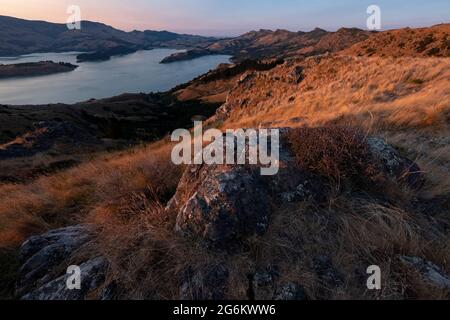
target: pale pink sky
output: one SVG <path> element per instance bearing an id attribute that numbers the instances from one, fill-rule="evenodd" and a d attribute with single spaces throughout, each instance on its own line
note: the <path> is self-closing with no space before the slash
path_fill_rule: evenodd
<path id="1" fill-rule="evenodd" d="M 367 16 L 366 10 L 369 5 L 375 3 L 381 7 L 383 25 L 385 28 L 411 26 L 427 26 L 448 21 L 450 9 L 450 0 L 341 0 L 233 0 L 0 0 L 0 15 L 5 15 L 28 19 L 65 23 L 68 17 L 67 9 L 71 4 L 80 6 L 83 20 L 102 22 L 127 31 L 135 29 L 141 30 L 148 29 L 215 35 L 234 35 L 251 30 L 262 28 L 276 29 L 281 28 L 292 30 L 309 30 L 315 27 L 319 27 L 331 30 L 341 27 L 356 27 L 365 28 Z"/>
<path id="2" fill-rule="evenodd" d="M 176 16 L 175 14 L 168 15 L 163 12 L 158 12 L 154 10 L 143 10 L 139 0 L 124 0 L 120 1 L 116 0 L 99 0 L 95 1 L 91 0 L 0 0 L 0 15 L 11 16 L 25 19 L 36 20 L 43 20 L 53 22 L 65 23 L 69 14 L 67 14 L 67 8 L 71 5 L 78 5 L 81 9 L 82 19 L 101 22 L 126 30 L 141 29 L 162 29 L 169 28 L 173 29 L 184 28 L 189 25 L 189 21 L 183 22 L 182 18 L 175 20 Z M 158 1 L 147 0 L 149 3 Z M 137 3 L 133 7 L 133 2 Z"/>

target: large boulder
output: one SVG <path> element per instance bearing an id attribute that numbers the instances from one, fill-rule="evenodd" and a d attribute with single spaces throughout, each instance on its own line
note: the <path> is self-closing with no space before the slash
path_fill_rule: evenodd
<path id="1" fill-rule="evenodd" d="M 303 201 L 313 199 L 320 200 L 325 198 L 325 190 L 320 179 L 303 171 L 295 166 L 292 156 L 287 148 L 286 144 L 281 141 L 278 174 L 265 176 L 261 175 L 261 165 L 192 165 L 188 166 L 181 179 L 174 197 L 169 201 L 166 210 L 173 212 L 177 215 L 175 231 L 183 235 L 198 238 L 208 245 L 225 249 L 231 249 L 243 238 L 253 235 L 262 235 L 267 231 L 270 215 L 270 206 L 279 202 L 285 202 Z"/>
<path id="2" fill-rule="evenodd" d="M 174 207 L 178 210 L 176 225 L 176 231 L 185 234 L 198 236 L 218 247 L 225 248 L 239 238 L 243 236 L 255 234 L 262 234 L 267 230 L 269 215 L 269 206 L 266 189 L 257 175 L 256 171 L 246 167 L 220 166 L 193 166 L 188 168 L 184 175 L 178 192 L 169 204 L 169 208 Z M 191 192 L 183 188 L 190 188 Z"/>
<path id="3" fill-rule="evenodd" d="M 95 285 L 100 282 L 102 275 L 101 269 L 105 269 L 105 264 L 104 259 L 98 258 L 86 261 L 80 265 L 82 284 L 82 290 L 70 290 L 66 288 L 66 272 L 68 265 L 63 268 L 60 266 L 84 246 L 93 240 L 93 236 L 92 227 L 88 225 L 78 225 L 59 229 L 53 230 L 41 235 L 31 237 L 22 244 L 20 251 L 20 260 L 22 265 L 19 271 L 19 279 L 16 286 L 16 295 L 25 299 L 55 299 L 59 300 L 72 299 L 83 299 L 87 293 L 92 290 Z"/>
<path id="4" fill-rule="evenodd" d="M 85 262 L 80 265 L 81 287 L 80 289 L 68 289 L 67 285 L 67 281 L 70 275 L 69 274 L 65 274 L 45 284 L 33 291 L 27 294 L 22 297 L 23 300 L 81 300 L 86 299 L 89 293 L 99 288 L 103 284 L 105 277 L 105 269 L 107 265 L 105 260 L 101 256 L 96 258 L 92 259 Z"/>

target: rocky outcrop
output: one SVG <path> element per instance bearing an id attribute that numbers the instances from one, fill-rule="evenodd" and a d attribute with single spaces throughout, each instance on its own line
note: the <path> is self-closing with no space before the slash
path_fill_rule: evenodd
<path id="1" fill-rule="evenodd" d="M 280 144 L 280 167 L 278 173 L 272 176 L 261 176 L 258 165 L 192 165 L 187 168 L 180 182 L 175 195 L 169 203 L 166 209 L 177 214 L 176 231 L 185 236 L 191 236 L 198 239 L 206 244 L 229 249 L 246 237 L 253 235 L 261 235 L 266 232 L 270 219 L 270 205 L 276 203 L 283 203 L 313 200 L 320 203 L 327 199 L 327 188 L 321 178 L 303 170 L 295 165 L 295 160 L 283 138 L 288 129 L 282 129 L 282 140 Z M 381 175 L 385 176 L 397 184 L 406 184 L 412 187 L 420 187 L 423 182 L 423 176 L 418 166 L 410 160 L 404 157 L 382 139 L 373 137 L 368 140 L 369 149 L 372 159 L 377 165 Z"/>
<path id="2" fill-rule="evenodd" d="M 175 195 L 168 204 L 166 210 L 177 214 L 176 225 L 176 233 L 200 239 L 205 244 L 224 249 L 231 249 L 243 238 L 253 235 L 263 235 L 267 230 L 270 218 L 270 204 L 279 201 L 288 202 L 303 201 L 311 199 L 320 200 L 326 199 L 326 189 L 319 178 L 305 172 L 295 166 L 291 155 L 285 144 L 281 142 L 279 169 L 278 174 L 271 176 L 262 176 L 260 172 L 261 165 L 192 165 L 187 168 L 181 179 Z"/>
<path id="3" fill-rule="evenodd" d="M 81 300 L 86 299 L 89 293 L 99 288 L 99 286 L 103 284 L 105 277 L 106 262 L 101 256 L 87 261 L 83 263 L 79 266 L 81 275 L 81 289 L 68 289 L 67 282 L 70 275 L 68 274 L 63 275 L 47 283 L 35 290 L 27 294 L 22 297 L 23 300 Z"/>
<path id="4" fill-rule="evenodd" d="M 269 205 L 265 186 L 254 169 L 244 167 L 226 166 L 215 166 L 194 166 L 187 169 L 183 177 L 177 193 L 168 206 L 169 210 L 174 210 L 178 212 L 176 223 L 176 231 L 183 234 L 196 236 L 215 246 L 224 248 L 233 244 L 242 237 L 254 234 L 264 235 L 269 221 Z"/>
<path id="5" fill-rule="evenodd" d="M 376 137 L 371 137 L 367 139 L 369 148 L 369 149 L 375 161 L 381 166 L 381 170 L 391 179 L 400 184 L 404 184 L 414 188 L 420 188 L 424 182 L 423 174 L 417 164 L 405 157 L 401 155 L 398 151 L 388 144 L 383 139 Z"/>
<path id="6" fill-rule="evenodd" d="M 22 246 L 20 250 L 20 258 L 22 266 L 19 272 L 20 276 L 16 288 L 16 295 L 24 299 L 53 300 L 84 299 L 89 292 L 97 288 L 104 278 L 103 272 L 106 267 L 106 261 L 102 258 L 97 258 L 91 259 L 79 265 L 81 272 L 81 290 L 69 290 L 66 285 L 66 280 L 69 275 L 66 272 L 68 265 L 63 268 L 61 264 L 66 261 L 84 246 L 94 239 L 91 227 L 86 225 L 79 225 L 53 230 L 42 235 L 34 236 L 28 239 Z"/>

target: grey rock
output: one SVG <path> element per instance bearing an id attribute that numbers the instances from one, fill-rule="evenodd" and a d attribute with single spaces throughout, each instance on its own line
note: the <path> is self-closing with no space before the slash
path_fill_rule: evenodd
<path id="1" fill-rule="evenodd" d="M 192 236 L 200 239 L 207 244 L 211 244 L 215 247 L 230 249 L 242 239 L 252 235 L 261 235 L 266 232 L 270 218 L 269 213 L 269 200 L 285 202 L 305 201 L 310 199 L 321 200 L 326 199 L 326 192 L 320 179 L 297 168 L 294 164 L 294 160 L 285 143 L 280 140 L 280 167 L 277 174 L 269 176 L 261 176 L 262 165 L 190 165 L 183 175 L 174 196 L 169 202 L 166 209 L 177 214 L 175 231 L 185 236 Z M 280 129 L 282 141 L 283 133 L 288 129 Z M 248 155 L 248 145 L 246 151 Z"/>
<path id="2" fill-rule="evenodd" d="M 306 293 L 304 288 L 300 285 L 294 282 L 289 282 L 279 285 L 275 293 L 273 300 L 294 301 L 304 300 L 308 300 L 308 297 Z"/>
<path id="3" fill-rule="evenodd" d="M 257 73 L 255 72 L 247 72 L 243 74 L 238 81 L 238 85 L 242 85 L 247 83 L 249 82 L 256 77 Z"/>
<path id="4" fill-rule="evenodd" d="M 80 225 L 50 231 L 42 235 L 34 236 L 25 241 L 21 247 L 20 252 L 20 259 L 22 266 L 19 271 L 19 279 L 17 283 L 16 290 L 17 295 L 21 296 L 37 286 L 48 280 L 54 270 L 62 262 L 69 257 L 80 247 L 92 239 L 92 235 L 89 226 L 85 225 Z"/>
<path id="5" fill-rule="evenodd" d="M 398 257 L 402 263 L 409 268 L 411 268 L 417 272 L 421 277 L 424 281 L 430 285 L 446 290 L 450 290 L 450 276 L 445 273 L 442 269 L 435 264 L 431 262 L 421 258 L 417 257 L 403 256 Z"/>
<path id="6" fill-rule="evenodd" d="M 251 291 L 253 296 L 252 298 L 256 300 L 271 300 L 273 296 L 276 289 L 276 282 L 279 276 L 278 272 L 272 269 L 268 269 L 267 271 L 258 272 L 254 274 L 251 283 L 251 287 L 252 285 Z"/>
<path id="7" fill-rule="evenodd" d="M 277 266 L 269 266 L 266 268 L 258 271 L 253 274 L 249 274 L 248 277 L 249 281 L 248 296 L 250 300 L 272 300 L 274 296 L 275 292 L 277 288 L 277 284 L 280 274 Z"/>
<path id="8" fill-rule="evenodd" d="M 303 67 L 299 66 L 296 66 L 292 72 L 289 76 L 289 80 L 294 83 L 297 84 L 304 80 L 304 76 L 303 71 Z"/>
<path id="9" fill-rule="evenodd" d="M 307 298 L 306 292 L 302 286 L 294 282 L 279 282 L 281 275 L 276 267 L 270 267 L 264 271 L 260 271 L 250 276 L 249 298 L 260 301 L 267 300 L 306 300 Z"/>
<path id="10" fill-rule="evenodd" d="M 103 282 L 105 278 L 105 271 L 107 264 L 104 258 L 98 257 L 85 262 L 80 265 L 81 277 L 81 289 L 68 289 L 67 285 L 67 281 L 70 275 L 66 274 L 59 277 L 47 283 L 35 290 L 27 294 L 22 297 L 23 300 L 81 300 L 86 299 L 88 294 L 99 287 Z"/>
<path id="11" fill-rule="evenodd" d="M 185 235 L 197 236 L 216 247 L 226 248 L 242 237 L 254 234 L 263 234 L 267 229 L 269 217 L 267 194 L 264 186 L 255 171 L 245 167 L 211 165 L 213 166 L 192 166 L 187 169 L 180 183 L 177 193 L 169 204 L 169 209 L 177 210 L 176 231 Z"/>
<path id="12" fill-rule="evenodd" d="M 414 188 L 420 188 L 424 182 L 423 174 L 417 164 L 403 156 L 396 150 L 382 139 L 377 137 L 372 137 L 368 139 L 369 149 L 374 159 L 382 168 L 385 173 L 393 180 L 398 183 L 407 185 Z"/>

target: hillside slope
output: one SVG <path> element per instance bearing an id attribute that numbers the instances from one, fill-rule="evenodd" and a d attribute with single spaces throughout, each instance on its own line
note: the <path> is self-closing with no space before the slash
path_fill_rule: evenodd
<path id="1" fill-rule="evenodd" d="M 156 47 L 185 48 L 200 47 L 211 43 L 215 39 L 206 37 L 178 34 L 166 31 L 139 31 L 125 32 L 101 23 L 86 21 L 81 21 L 81 30 L 69 30 L 65 24 L 52 23 L 41 21 L 33 21 L 4 16 L 0 16 L 0 56 L 9 56 L 33 53 L 37 52 L 94 51 L 122 46 L 138 49 L 148 49 Z"/>
<path id="2" fill-rule="evenodd" d="M 210 45 L 203 49 L 199 49 L 176 54 L 166 58 L 163 62 L 168 63 L 181 60 L 185 60 L 204 55 L 217 54 L 223 54 L 232 55 L 234 60 L 238 62 L 250 58 L 254 59 L 273 58 L 279 59 L 294 56 L 309 56 L 322 53 L 339 51 L 367 38 L 371 36 L 370 32 L 365 31 L 355 28 L 342 28 L 335 32 L 330 32 L 317 28 L 309 32 L 292 32 L 285 30 L 275 30 L 277 31 L 266 30 L 252 31 L 236 38 L 220 40 Z"/>
<path id="3" fill-rule="evenodd" d="M 427 28 L 419 28 L 415 29 L 407 28 L 382 32 L 378 33 L 374 36 L 362 42 L 358 43 L 344 51 L 344 54 L 350 54 L 360 56 L 375 56 L 414 57 L 426 57 L 430 56 L 439 57 L 450 57 L 450 24 L 442 24 Z"/>

